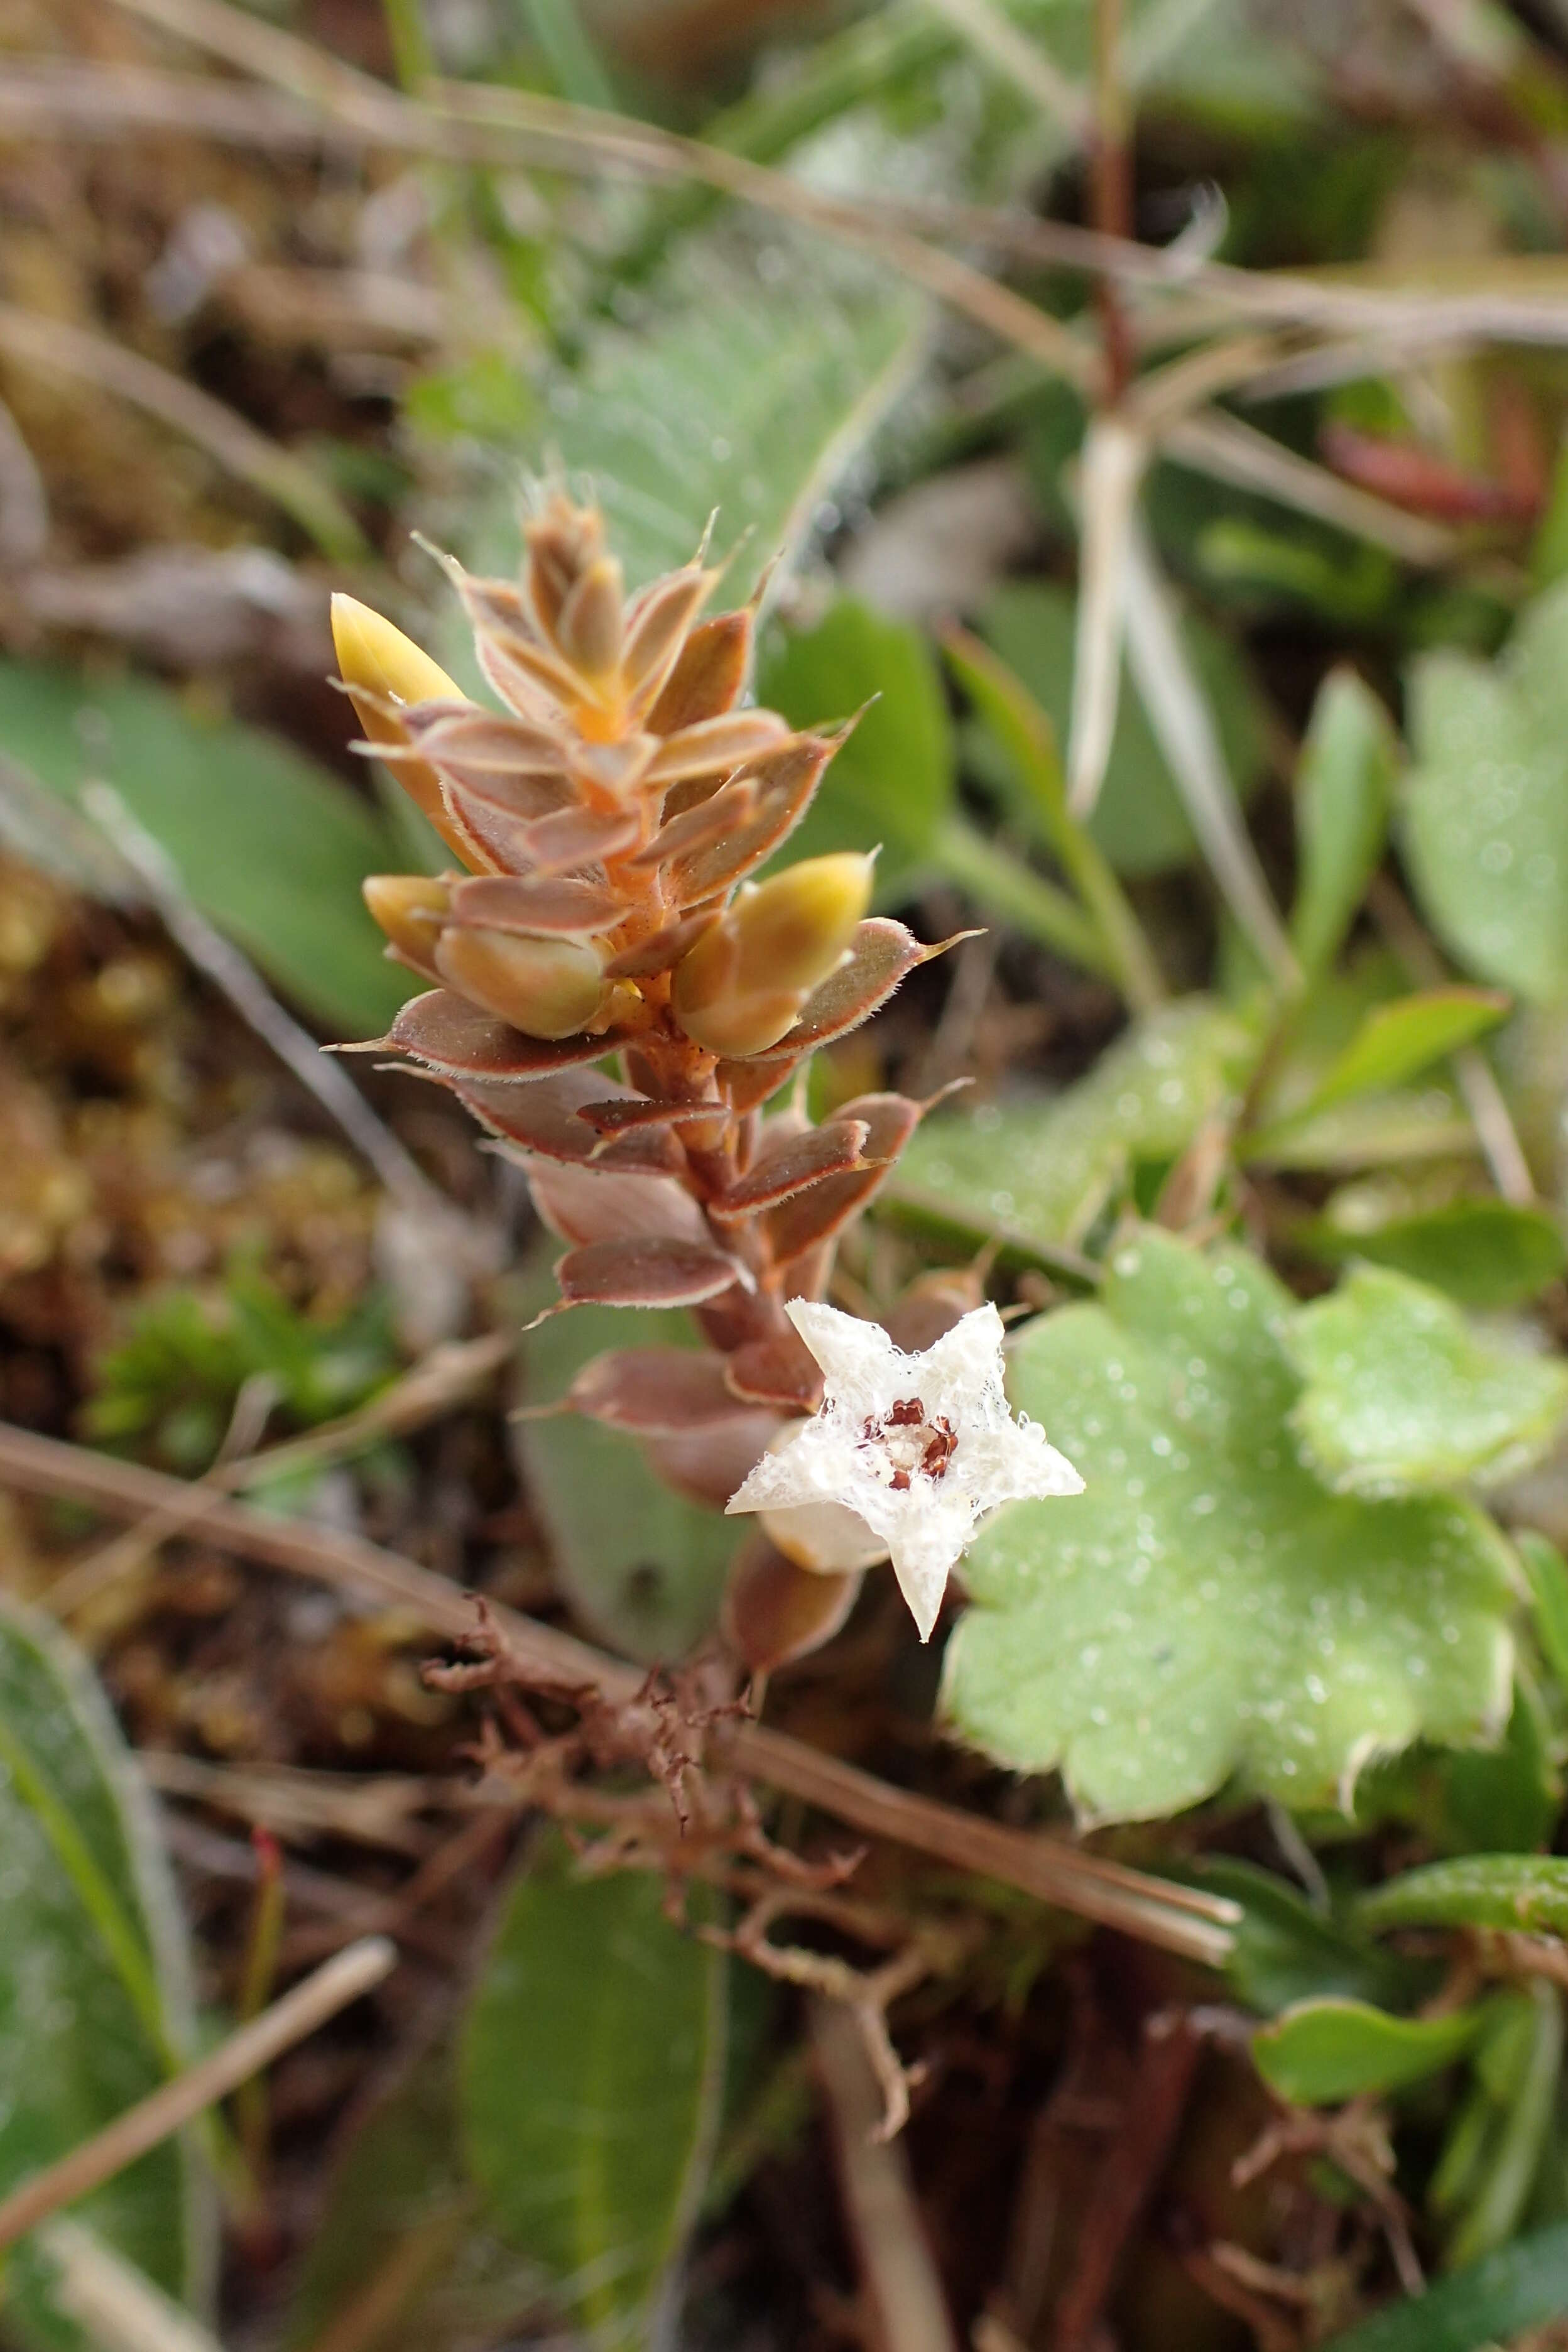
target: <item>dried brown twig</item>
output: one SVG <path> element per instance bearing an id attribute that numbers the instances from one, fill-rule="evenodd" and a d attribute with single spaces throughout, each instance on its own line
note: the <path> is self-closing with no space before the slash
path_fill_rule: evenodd
<path id="1" fill-rule="evenodd" d="M 868 1836 L 889 1839 L 955 1868 L 1008 1884 L 1031 1895 L 1211 1966 L 1222 1966 L 1230 1949 L 1235 1905 L 1081 1852 L 1065 1841 L 1008 1826 L 901 1789 L 763 1725 L 743 1722 L 723 1731 L 726 1760 L 748 1776 L 802 1800 Z M 472 1603 L 447 1580 L 355 1538 L 274 1517 L 223 1498 L 207 1497 L 189 1524 L 210 1540 L 287 1573 L 307 1576 L 405 1613 L 430 1633 L 462 1642 L 474 1628 Z M 70 1497 L 113 1515 L 134 1517 L 168 1508 L 189 1492 L 180 1481 L 7 1424 L 0 1424 L 0 1483 L 27 1493 Z M 497 1607 L 496 1619 L 510 1643 L 569 1685 L 594 1686 L 607 1698 L 627 1699 L 641 1686 L 641 1674 L 553 1627 Z"/>

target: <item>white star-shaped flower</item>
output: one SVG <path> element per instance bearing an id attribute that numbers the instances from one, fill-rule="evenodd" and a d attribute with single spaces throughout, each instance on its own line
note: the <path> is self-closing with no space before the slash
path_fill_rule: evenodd
<path id="1" fill-rule="evenodd" d="M 924 1642 L 934 1625 L 948 1577 L 986 1512 L 1009 1500 L 1076 1495 L 1084 1482 L 1036 1423 L 1011 1414 L 1004 1389 L 1003 1320 L 993 1304 L 966 1314 L 931 1347 L 917 1355 L 900 1350 L 880 1326 L 817 1303 L 795 1300 L 785 1309 L 825 1375 L 826 1399 L 816 1416 L 792 1428 L 752 1471 L 726 1506 L 730 1513 L 810 1514 L 814 1528 L 829 1527 L 846 1509 L 861 1526 L 843 1523 L 860 1556 L 814 1559 L 812 1565 L 847 1570 L 888 1554 Z"/>

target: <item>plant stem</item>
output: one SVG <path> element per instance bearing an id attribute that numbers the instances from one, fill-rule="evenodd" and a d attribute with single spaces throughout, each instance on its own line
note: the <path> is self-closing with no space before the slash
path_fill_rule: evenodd
<path id="1" fill-rule="evenodd" d="M 421 0 L 382 0 L 395 78 L 401 90 L 415 98 L 435 79 L 436 65 Z"/>
<path id="2" fill-rule="evenodd" d="M 990 841 L 965 817 L 955 814 L 942 825 L 935 846 L 935 859 L 944 876 L 1028 937 L 1068 960 L 1105 978 L 1117 979 L 1115 964 L 1101 937 L 1100 928 L 1067 893 L 1035 872 L 1022 858 Z"/>

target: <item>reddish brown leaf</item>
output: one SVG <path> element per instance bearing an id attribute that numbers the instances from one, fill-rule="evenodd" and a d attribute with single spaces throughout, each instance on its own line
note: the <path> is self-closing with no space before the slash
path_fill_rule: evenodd
<path id="1" fill-rule="evenodd" d="M 864 1146 L 865 1164 L 857 1171 L 826 1178 L 767 1214 L 766 1233 L 775 1265 L 790 1264 L 830 1237 L 877 1192 L 921 1116 L 922 1106 L 896 1093 L 863 1097 L 842 1107 L 839 1119 L 864 1122 L 868 1131 Z"/>
<path id="2" fill-rule="evenodd" d="M 695 1434 L 744 1417 L 750 1409 L 725 1384 L 723 1358 L 717 1353 L 671 1346 L 615 1350 L 595 1359 L 577 1374 L 569 1392 L 569 1402 L 585 1417 L 642 1435 Z"/>
<path id="3" fill-rule="evenodd" d="M 655 1437 L 644 1441 L 644 1450 L 653 1468 L 665 1482 L 700 1504 L 721 1509 L 765 1451 L 779 1424 L 778 1417 L 767 1412 L 750 1412 L 743 1417 L 699 1433 Z"/>
<path id="4" fill-rule="evenodd" d="M 607 930 L 625 917 L 626 908 L 620 896 L 604 886 L 560 877 L 542 878 L 505 876 L 470 878 L 457 885 L 452 893 L 451 910 L 456 921 L 505 932 L 583 938 Z"/>
<path id="5" fill-rule="evenodd" d="M 748 775 L 761 786 L 756 813 L 721 838 L 671 860 L 666 870 L 669 893 L 684 907 L 696 906 L 727 889 L 763 862 L 784 839 L 805 814 L 835 745 L 810 735 L 794 738 L 777 751 L 750 764 Z"/>
<path id="6" fill-rule="evenodd" d="M 984 1304 L 984 1291 L 975 1275 L 966 1270 L 943 1270 L 917 1277 L 883 1318 L 890 1339 L 907 1353 L 923 1352 L 947 1333 L 964 1315 Z"/>
<path id="7" fill-rule="evenodd" d="M 689 856 L 751 821 L 756 814 L 762 789 L 759 780 L 752 776 L 739 777 L 671 817 L 634 860 L 639 867 L 659 866 L 674 856 Z"/>
<path id="8" fill-rule="evenodd" d="M 793 1055 L 786 1059 L 775 1054 L 743 1061 L 721 1060 L 716 1066 L 715 1076 L 735 1116 L 741 1117 L 759 1108 L 786 1084 L 803 1055 Z"/>
<path id="9" fill-rule="evenodd" d="M 527 1085 L 458 1085 L 455 1089 L 460 1100 L 494 1135 L 527 1152 L 555 1160 L 658 1174 L 678 1174 L 682 1164 L 679 1147 L 667 1128 L 637 1129 L 605 1141 L 577 1115 L 582 1106 L 603 1096 L 607 1082 L 596 1070 L 574 1067 Z"/>
<path id="10" fill-rule="evenodd" d="M 563 872 L 625 853 L 637 843 L 641 830 L 641 818 L 636 810 L 597 812 L 582 808 L 567 808 L 529 825 L 521 839 L 527 857 L 541 874 Z"/>
<path id="11" fill-rule="evenodd" d="M 736 1261 L 710 1245 L 660 1238 L 620 1238 L 592 1243 L 571 1251 L 556 1265 L 555 1276 L 564 1303 L 637 1307 L 669 1307 L 691 1306 L 714 1297 L 735 1283 L 741 1272 Z"/>
<path id="12" fill-rule="evenodd" d="M 813 1414 L 822 1403 L 824 1386 L 821 1369 L 792 1328 L 774 1336 L 748 1342 L 725 1358 L 727 1381 L 734 1395 L 752 1402 L 771 1404 L 787 1412 Z"/>
<path id="13" fill-rule="evenodd" d="M 696 627 L 687 639 L 647 722 L 651 731 L 665 737 L 731 709 L 743 690 L 750 667 L 753 615 L 743 611 L 721 614 Z"/>
<path id="14" fill-rule="evenodd" d="M 889 919 L 872 918 L 858 925 L 847 960 L 809 997 L 799 1020 L 780 1043 L 754 1058 L 793 1060 L 852 1030 L 887 1002 L 907 974 L 929 955 L 904 926 Z"/>
<path id="15" fill-rule="evenodd" d="M 679 658 L 686 635 L 716 575 L 692 564 L 657 581 L 636 600 L 627 612 L 622 670 L 640 703 L 653 703 L 661 695 Z"/>
<path id="16" fill-rule="evenodd" d="M 529 1164 L 528 1180 L 534 1208 L 546 1227 L 563 1240 L 581 1246 L 622 1239 L 662 1239 L 699 1247 L 710 1246 L 710 1237 L 702 1213 L 689 1193 L 671 1178 L 611 1171 L 539 1159 Z"/>
<path id="17" fill-rule="evenodd" d="M 777 1205 L 826 1181 L 858 1168 L 869 1130 L 865 1121 L 839 1118 L 802 1134 L 784 1138 L 772 1150 L 765 1147 L 756 1164 L 710 1205 L 709 1214 L 720 1222 L 739 1221 Z"/>
<path id="18" fill-rule="evenodd" d="M 616 1048 L 616 1036 L 571 1038 L 554 1043 L 533 1039 L 485 1013 L 449 990 L 437 990 L 413 999 L 401 1008 L 386 1037 L 348 1050 L 365 1051 L 388 1048 L 406 1053 L 444 1077 L 473 1081 L 507 1082 L 536 1080 L 575 1065 L 600 1059 Z"/>
<path id="19" fill-rule="evenodd" d="M 766 755 L 791 734 L 787 723 L 774 712 L 763 709 L 749 709 L 699 720 L 665 738 L 648 771 L 649 780 L 668 785 L 700 776 L 728 773 L 743 763 L 751 763 Z"/>
<path id="20" fill-rule="evenodd" d="M 437 702 L 416 706 L 401 715 L 411 737 L 430 761 L 469 771 L 477 777 L 558 773 L 563 762 L 563 746 L 559 739 L 547 730 L 530 726 L 512 716 L 494 713 L 471 705 Z"/>
<path id="21" fill-rule="evenodd" d="M 744 1543 L 731 1569 L 723 1605 L 722 1624 L 727 1640 L 752 1675 L 766 1674 L 824 1645 L 845 1624 L 860 1590 L 862 1576 L 819 1574 L 798 1568 L 757 1531 Z"/>
<path id="22" fill-rule="evenodd" d="M 606 979 L 637 978 L 670 969 L 716 918 L 707 913 L 668 923 L 637 943 L 620 950 L 605 967 Z"/>
<path id="23" fill-rule="evenodd" d="M 622 1097 L 586 1101 L 575 1115 L 601 1136 L 615 1136 L 643 1127 L 675 1126 L 728 1120 L 727 1108 L 720 1103 L 698 1103 L 656 1099 L 630 1092 Z"/>

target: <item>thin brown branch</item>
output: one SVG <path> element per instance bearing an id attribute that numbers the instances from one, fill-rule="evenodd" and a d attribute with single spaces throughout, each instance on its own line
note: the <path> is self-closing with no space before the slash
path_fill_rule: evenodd
<path id="1" fill-rule="evenodd" d="M 1224 1965 L 1237 1912 L 1235 1905 L 1082 1853 L 1064 1840 L 1016 1829 L 902 1790 L 767 1727 L 743 1721 L 720 1730 L 720 1760 L 867 1833 L 911 1848 L 958 1870 L 978 1874 L 1210 1966 Z M 447 1580 L 356 1538 L 271 1517 L 213 1496 L 193 1522 L 209 1539 L 271 1567 L 328 1583 L 405 1613 L 434 1634 L 468 1643 L 476 1629 L 473 1603 Z M 0 1424 L 0 1482 L 34 1494 L 72 1497 L 111 1514 L 135 1517 L 171 1507 L 185 1491 L 180 1481 L 7 1424 Z M 568 1687 L 592 1685 L 611 1701 L 629 1702 L 643 1685 L 643 1674 L 560 1631 L 497 1606 L 493 1617 L 511 1648 Z"/>

